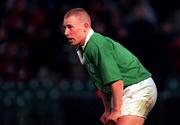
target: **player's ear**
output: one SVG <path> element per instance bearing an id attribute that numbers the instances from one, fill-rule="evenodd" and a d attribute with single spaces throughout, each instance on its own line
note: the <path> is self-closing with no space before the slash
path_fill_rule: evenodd
<path id="1" fill-rule="evenodd" d="M 90 27 L 89 23 L 85 22 L 87 23 L 84 23 L 84 27 L 87 29 L 91 28 Z"/>

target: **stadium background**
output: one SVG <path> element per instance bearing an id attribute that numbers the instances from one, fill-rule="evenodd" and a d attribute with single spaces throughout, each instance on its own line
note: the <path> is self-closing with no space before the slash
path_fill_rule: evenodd
<path id="1" fill-rule="evenodd" d="M 83 125 L 101 125 L 99 118 L 103 111 L 102 104 L 94 87 L 89 80 L 87 75 L 80 65 L 76 55 L 75 50 L 68 45 L 62 33 L 61 27 L 64 13 L 69 9 L 75 7 L 83 7 L 90 13 L 92 20 L 94 30 L 111 37 L 118 41 L 132 51 L 153 74 L 153 77 L 157 85 L 159 94 L 156 106 L 149 115 L 145 125 L 166 125 L 179 123 L 180 85 L 180 8 L 180 2 L 176 0 L 96 0 L 8 0 L 1 0 L 0 3 L 0 125 L 70 125 L 74 124 Z"/>

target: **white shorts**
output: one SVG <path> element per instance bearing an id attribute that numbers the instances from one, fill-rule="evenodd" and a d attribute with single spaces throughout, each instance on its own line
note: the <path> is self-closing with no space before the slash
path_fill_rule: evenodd
<path id="1" fill-rule="evenodd" d="M 124 91 L 122 101 L 121 112 L 121 116 L 130 115 L 134 115 L 146 118 L 146 117 L 154 106 L 156 102 L 157 98 L 157 89 L 155 84 L 152 78 L 148 78 L 148 79 L 142 81 L 136 84 L 131 85 L 125 88 Z"/>

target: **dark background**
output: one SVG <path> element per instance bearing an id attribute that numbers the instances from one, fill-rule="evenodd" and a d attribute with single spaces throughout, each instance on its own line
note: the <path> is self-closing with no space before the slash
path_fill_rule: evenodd
<path id="1" fill-rule="evenodd" d="M 63 35 L 62 28 L 63 15 L 68 10 L 74 7 L 82 7 L 88 11 L 91 16 L 94 30 L 112 38 L 126 47 L 137 56 L 148 70 L 152 73 L 158 89 L 158 99 L 154 108 L 147 118 L 145 125 L 166 125 L 178 123 L 180 99 L 180 11 L 180 0 L 89 0 L 0 0 L 0 125 L 70 125 L 74 124 L 83 125 L 101 125 L 99 119 L 104 110 L 100 99 L 98 93 L 80 64 L 74 49 L 68 45 Z"/>

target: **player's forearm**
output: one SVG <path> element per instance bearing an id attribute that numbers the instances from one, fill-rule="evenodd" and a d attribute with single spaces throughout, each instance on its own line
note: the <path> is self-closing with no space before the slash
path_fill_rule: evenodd
<path id="1" fill-rule="evenodd" d="M 104 107 L 105 111 L 110 111 L 111 109 L 111 95 L 109 94 L 103 93 L 105 92 L 100 91 L 101 93 L 101 97 Z"/>
<path id="2" fill-rule="evenodd" d="M 111 84 L 111 86 L 110 86 L 112 91 L 113 105 L 113 109 L 112 110 L 116 112 L 120 112 L 121 110 L 122 99 L 123 93 L 123 81 L 121 80 L 119 80 Z"/>

